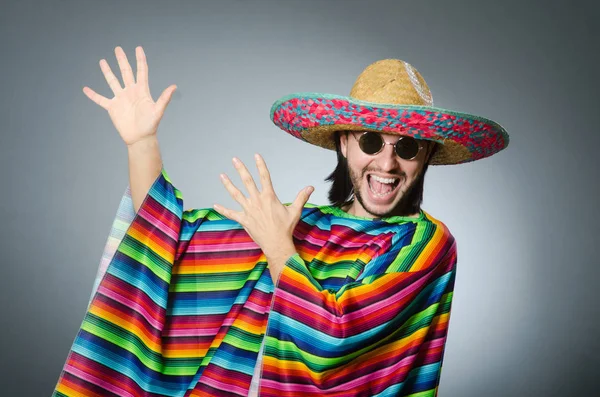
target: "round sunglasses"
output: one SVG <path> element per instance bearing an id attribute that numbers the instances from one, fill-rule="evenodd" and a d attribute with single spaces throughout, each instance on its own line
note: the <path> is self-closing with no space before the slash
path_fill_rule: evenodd
<path id="1" fill-rule="evenodd" d="M 360 149 L 365 153 L 369 155 L 375 155 L 382 151 L 386 144 L 394 146 L 395 153 L 401 158 L 407 160 L 413 160 L 423 148 L 423 143 L 414 138 L 407 136 L 401 136 L 397 142 L 393 143 L 387 143 L 379 132 L 365 131 L 360 136 L 360 138 L 356 138 L 353 132 L 350 132 L 358 141 Z"/>

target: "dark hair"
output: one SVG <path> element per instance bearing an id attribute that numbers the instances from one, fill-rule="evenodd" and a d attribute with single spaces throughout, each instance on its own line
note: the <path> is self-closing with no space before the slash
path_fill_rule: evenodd
<path id="1" fill-rule="evenodd" d="M 340 134 L 347 131 L 336 131 L 334 134 L 334 139 L 337 158 L 337 165 L 333 172 L 325 178 L 326 182 L 333 182 L 328 193 L 328 198 L 331 204 L 337 207 L 342 207 L 354 201 L 354 188 L 350 177 L 347 160 L 343 155 L 341 151 Z M 424 178 L 430 161 L 438 146 L 436 143 L 427 161 L 424 165 L 421 173 L 412 186 L 405 194 L 398 205 L 398 215 L 407 215 L 419 212 L 423 199 Z"/>
<path id="2" fill-rule="evenodd" d="M 325 181 L 332 182 L 328 195 L 328 198 L 331 204 L 337 207 L 341 207 L 351 202 L 354 191 L 352 183 L 350 178 L 347 160 L 343 155 L 341 151 L 340 136 L 344 131 L 336 131 L 334 134 L 335 147 L 337 156 L 337 165 L 333 172 L 329 176 L 325 178 Z"/>

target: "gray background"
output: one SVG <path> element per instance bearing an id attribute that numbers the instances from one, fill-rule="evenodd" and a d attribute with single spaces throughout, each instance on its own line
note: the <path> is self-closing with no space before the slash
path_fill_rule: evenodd
<path id="1" fill-rule="evenodd" d="M 217 2 L 93 1 L 3 2 L 0 11 L 0 166 L 3 172 L 0 202 L 2 265 L 0 296 L 2 306 L 1 355 L 2 395 L 50 396 L 85 312 L 100 256 L 119 202 L 128 182 L 126 149 L 105 111 L 82 94 L 84 84 L 111 98 L 97 62 L 104 57 L 118 73 L 113 48 L 120 44 L 133 62 L 135 45 L 143 45 L 148 56 L 150 84 L 155 99 L 170 83 L 180 87 L 165 114 L 158 133 L 166 171 L 184 196 L 186 209 L 208 207 L 216 202 L 238 209 L 217 177 L 223 171 L 239 181 L 230 160 L 235 155 L 253 167 L 252 153 L 261 152 L 270 167 L 274 185 L 281 200 L 291 202 L 302 187 L 311 184 L 316 187 L 310 202 L 325 203 L 328 185 L 322 180 L 335 166 L 335 153 L 305 144 L 275 128 L 269 120 L 270 104 L 280 97 L 299 90 L 347 94 L 361 69 L 379 58 L 401 58 L 416 67 L 431 87 L 435 105 L 493 118 L 508 130 L 512 141 L 505 151 L 476 163 L 430 168 L 426 181 L 424 209 L 447 224 L 458 241 L 459 259 L 454 300 L 439 396 L 557 396 L 594 394 L 599 365 L 598 254 L 598 123 L 598 10 L 592 1 L 221 1 Z"/>

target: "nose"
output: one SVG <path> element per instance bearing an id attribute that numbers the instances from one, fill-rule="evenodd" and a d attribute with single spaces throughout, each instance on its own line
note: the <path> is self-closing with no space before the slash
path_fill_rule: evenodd
<path id="1" fill-rule="evenodd" d="M 385 145 L 381 152 L 377 154 L 377 162 L 383 171 L 390 171 L 399 168 L 400 164 L 397 157 L 395 150 L 395 144 L 398 139 L 393 140 L 393 142 L 389 142 L 384 139 Z"/>

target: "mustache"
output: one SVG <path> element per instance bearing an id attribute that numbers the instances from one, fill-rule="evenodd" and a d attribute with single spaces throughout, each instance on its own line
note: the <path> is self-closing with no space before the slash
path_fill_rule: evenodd
<path id="1" fill-rule="evenodd" d="M 370 169 L 366 169 L 362 171 L 361 176 L 362 177 L 363 177 L 368 173 L 373 172 L 377 172 L 385 174 L 389 174 L 386 172 L 382 170 Z M 399 172 L 401 173 L 388 173 L 395 177 L 401 178 L 405 178 L 406 176 L 407 175 L 403 172 Z"/>

